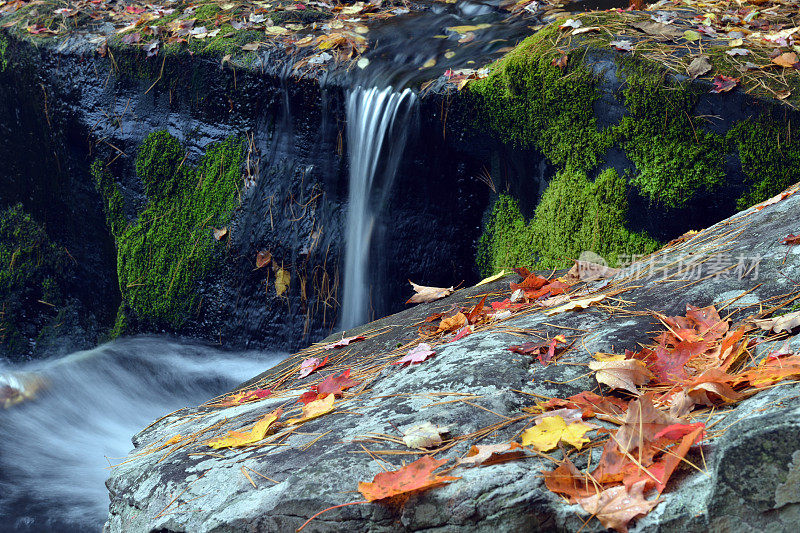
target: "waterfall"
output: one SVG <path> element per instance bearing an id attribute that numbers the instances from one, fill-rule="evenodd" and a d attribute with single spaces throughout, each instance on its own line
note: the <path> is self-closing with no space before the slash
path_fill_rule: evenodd
<path id="1" fill-rule="evenodd" d="M 347 134 L 350 169 L 349 178 L 349 197 L 347 223 L 342 318 L 342 328 L 347 329 L 368 321 L 369 287 L 369 252 L 376 215 L 380 213 L 388 197 L 405 147 L 411 110 L 417 98 L 409 88 L 397 93 L 390 87 L 385 89 L 357 87 L 349 93 L 347 101 Z"/>

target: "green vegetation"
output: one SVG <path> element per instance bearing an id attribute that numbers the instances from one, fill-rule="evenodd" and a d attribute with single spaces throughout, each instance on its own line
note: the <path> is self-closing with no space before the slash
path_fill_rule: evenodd
<path id="1" fill-rule="evenodd" d="M 748 179 L 748 190 L 737 200 L 737 208 L 742 209 L 765 200 L 779 193 L 795 182 L 800 174 L 800 134 L 790 121 L 780 122 L 769 117 L 762 117 L 761 119 L 744 121 L 737 124 L 728 132 L 727 138 L 736 144 L 742 168 Z"/>
<path id="2" fill-rule="evenodd" d="M 535 147 L 557 166 L 564 168 L 575 168 L 588 171 L 597 166 L 605 153 L 615 142 L 611 132 L 598 129 L 592 106 L 598 97 L 595 77 L 574 54 L 569 60 L 563 71 L 552 63 L 562 57 L 562 53 L 553 48 L 550 38 L 558 31 L 556 23 L 525 40 L 514 50 L 493 65 L 489 76 L 468 85 L 469 93 L 477 99 L 478 123 L 490 129 L 518 147 Z"/>
<path id="3" fill-rule="evenodd" d="M 8 43 L 7 37 L 0 35 L 0 72 L 4 72 L 8 65 L 8 59 L 7 55 Z"/>
<path id="4" fill-rule="evenodd" d="M 593 251 L 606 259 L 614 267 L 631 255 L 649 253 L 658 248 L 659 243 L 645 234 L 631 232 L 625 228 L 627 212 L 626 187 L 625 180 L 612 169 L 606 169 L 592 183 L 583 172 L 570 170 L 559 172 L 549 185 L 535 211 L 533 219 L 526 223 L 515 200 L 502 194 L 495 204 L 478 249 L 478 266 L 485 276 L 507 267 L 523 266 L 539 269 L 566 267 L 584 251 Z"/>
<path id="5" fill-rule="evenodd" d="M 27 350 L 27 336 L 36 335 L 43 324 L 39 324 L 24 333 L 20 331 L 24 327 L 22 322 L 42 322 L 38 315 L 48 308 L 46 304 L 61 305 L 62 292 L 59 286 L 65 278 L 70 267 L 65 251 L 51 241 L 42 225 L 33 220 L 20 203 L 0 211 L 0 303 L 0 347 L 10 352 L 19 353 Z M 48 302 L 43 304 L 38 301 Z"/>
<path id="6" fill-rule="evenodd" d="M 106 217 L 106 221 L 111 231 L 112 235 L 117 236 L 122 234 L 127 223 L 124 213 L 124 199 L 117 185 L 105 165 L 101 160 L 95 160 L 90 167 L 90 173 L 93 178 L 96 190 L 100 193 L 104 200 L 104 212 Z"/>
<path id="7" fill-rule="evenodd" d="M 96 183 L 106 202 L 106 214 L 117 243 L 118 276 L 123 302 L 111 335 L 122 334 L 132 319 L 150 326 L 177 328 L 198 311 L 202 299 L 197 286 L 218 264 L 225 246 L 213 238 L 213 228 L 225 227 L 239 202 L 243 145 L 240 139 L 232 138 L 210 147 L 195 168 L 186 163 L 183 150 L 177 140 L 165 131 L 151 133 L 145 140 L 137 155 L 135 166 L 149 202 L 135 222 L 125 225 L 120 203 L 121 195 L 109 176 L 101 167 L 94 166 Z"/>
<path id="8" fill-rule="evenodd" d="M 623 68 L 627 76 L 624 94 L 627 113 L 616 129 L 627 155 L 636 166 L 637 172 L 630 181 L 644 195 L 655 203 L 670 207 L 682 207 L 702 188 L 709 190 L 722 181 L 726 175 L 723 166 L 726 144 L 722 137 L 704 131 L 692 119 L 692 113 L 697 97 L 687 85 L 666 82 L 664 70 L 648 66 L 640 59 L 626 61 Z"/>

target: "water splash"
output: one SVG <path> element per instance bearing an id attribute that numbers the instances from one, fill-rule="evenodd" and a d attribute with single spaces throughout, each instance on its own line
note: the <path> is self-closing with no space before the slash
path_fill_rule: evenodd
<path id="1" fill-rule="evenodd" d="M 357 87 L 349 93 L 347 101 L 347 133 L 350 168 L 349 195 L 342 318 L 342 327 L 346 329 L 368 321 L 369 292 L 368 288 L 369 268 L 369 252 L 376 216 L 382 209 L 390 192 L 401 159 L 408 133 L 408 125 L 416 96 L 409 88 L 397 93 L 392 87 L 382 89 Z"/>
<path id="2" fill-rule="evenodd" d="M 109 462 L 116 463 L 132 449 L 131 436 L 161 416 L 184 406 L 196 405 L 228 390 L 277 363 L 282 356 L 251 353 L 228 353 L 201 346 L 180 344 L 157 338 L 134 338 L 120 341 L 58 359 L 0 367 L 0 383 L 41 385 L 32 399 L 0 411 L 0 425 L 3 429 L 0 441 L 0 522 L 4 531 L 45 532 L 99 531 L 108 513 L 108 494 L 104 484 L 108 474 Z"/>

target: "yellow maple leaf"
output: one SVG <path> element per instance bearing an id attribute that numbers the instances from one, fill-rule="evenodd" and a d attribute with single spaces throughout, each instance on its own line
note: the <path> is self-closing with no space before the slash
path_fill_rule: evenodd
<path id="1" fill-rule="evenodd" d="M 276 271 L 276 279 L 275 284 L 277 297 L 283 294 L 288 290 L 290 283 L 291 276 L 289 271 L 281 268 Z"/>
<path id="2" fill-rule="evenodd" d="M 247 432 L 235 431 L 230 431 L 227 436 L 209 441 L 207 444 L 214 449 L 229 447 L 237 447 L 250 445 L 259 441 L 264 438 L 271 424 L 277 420 L 283 414 L 280 408 L 259 419 L 251 430 Z"/>
<path id="3" fill-rule="evenodd" d="M 560 440 L 563 433 L 566 428 L 566 424 L 564 420 L 561 416 L 552 416 L 550 417 L 545 417 L 540 424 L 526 430 L 521 436 L 523 446 L 533 446 L 537 451 L 544 452 L 554 449 Z"/>
<path id="4" fill-rule="evenodd" d="M 302 417 L 289 419 L 286 424 L 292 425 L 308 421 L 323 415 L 333 410 L 334 406 L 335 394 L 329 394 L 322 399 L 313 401 L 304 406 L 302 410 Z"/>
<path id="5" fill-rule="evenodd" d="M 577 449 L 580 450 L 583 444 L 590 442 L 590 439 L 584 437 L 584 434 L 593 428 L 580 422 L 575 422 L 568 425 L 561 436 L 561 440 L 571 445 Z"/>
<path id="6" fill-rule="evenodd" d="M 537 451 L 544 452 L 554 449 L 561 440 L 579 449 L 591 440 L 584 437 L 585 433 L 593 428 L 580 422 L 574 422 L 568 425 L 561 416 L 557 415 L 543 418 L 541 422 L 537 425 L 524 431 L 521 436 L 523 446 L 533 446 Z"/>

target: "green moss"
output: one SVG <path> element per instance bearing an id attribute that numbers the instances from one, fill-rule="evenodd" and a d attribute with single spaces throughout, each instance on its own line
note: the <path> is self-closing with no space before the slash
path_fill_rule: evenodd
<path id="1" fill-rule="evenodd" d="M 592 183 L 584 172 L 568 170 L 557 174 L 546 190 L 532 220 L 526 223 L 515 200 L 502 194 L 495 204 L 479 244 L 478 263 L 483 274 L 488 275 L 503 268 L 524 266 L 537 269 L 560 268 L 568 266 L 585 251 L 591 251 L 605 258 L 611 266 L 616 266 L 638 254 L 650 253 L 658 248 L 659 243 L 645 234 L 632 232 L 625 228 L 627 212 L 626 187 L 625 180 L 612 169 L 607 169 Z"/>
<path id="2" fill-rule="evenodd" d="M 118 309 L 114 325 L 111 329 L 108 334 L 109 339 L 114 339 L 124 334 L 128 330 L 129 326 L 126 311 L 125 313 L 124 304 L 118 308 Z"/>
<path id="3" fill-rule="evenodd" d="M 226 24 L 220 27 L 220 31 L 216 37 L 210 37 L 202 40 L 192 39 L 189 45 L 190 50 L 196 53 L 218 56 L 231 55 L 243 55 L 242 46 L 248 43 L 263 40 L 263 32 L 251 30 L 235 30 L 230 24 Z"/>
<path id="4" fill-rule="evenodd" d="M 135 163 L 137 175 L 141 179 L 145 193 L 150 200 L 168 197 L 181 187 L 191 178 L 181 164 L 184 157 L 184 152 L 178 141 L 166 131 L 160 131 L 149 134 L 139 149 Z"/>
<path id="5" fill-rule="evenodd" d="M 95 160 L 90 167 L 90 173 L 94 181 L 95 187 L 104 199 L 104 211 L 107 223 L 112 233 L 115 237 L 119 237 L 123 232 L 127 223 L 124 212 L 125 205 L 123 197 L 118 186 L 114 181 L 109 171 L 101 160 Z"/>
<path id="6" fill-rule="evenodd" d="M 737 145 L 742 169 L 746 176 L 748 189 L 737 201 L 737 208 L 743 209 L 772 197 L 796 182 L 800 173 L 800 134 L 790 121 L 781 122 L 768 117 L 763 117 L 757 120 L 749 120 L 738 123 L 728 132 L 728 139 Z"/>
<path id="7" fill-rule="evenodd" d="M 7 37 L 0 35 L 0 72 L 4 72 L 8 65 L 8 59 L 7 55 L 8 43 Z"/>
<path id="8" fill-rule="evenodd" d="M 571 55 L 563 71 L 551 63 L 563 55 L 551 44 L 551 39 L 558 30 L 555 24 L 522 42 L 518 47 L 493 65 L 489 76 L 468 85 L 469 93 L 476 98 L 477 122 L 517 146 L 522 148 L 535 147 L 557 166 L 575 168 L 588 171 L 597 166 L 606 152 L 614 143 L 613 134 L 598 128 L 592 106 L 598 97 L 595 78 L 576 53 Z"/>
<path id="9" fill-rule="evenodd" d="M 202 23 L 206 22 L 211 21 L 216 18 L 217 14 L 221 13 L 222 9 L 216 4 L 208 4 L 197 7 L 193 15 L 197 20 L 199 25 L 203 25 Z"/>
<path id="10" fill-rule="evenodd" d="M 37 317 L 46 310 L 39 300 L 58 305 L 61 292 L 59 286 L 64 280 L 69 267 L 68 260 L 64 251 L 50 240 L 44 228 L 25 212 L 20 203 L 2 210 L 0 216 L 0 347 L 14 354 L 27 350 L 27 337 L 35 337 L 44 322 Z"/>
<path id="11" fill-rule="evenodd" d="M 134 223 L 127 225 L 117 236 L 117 267 L 123 305 L 132 312 L 136 320 L 148 326 L 178 328 L 197 312 L 202 301 L 197 285 L 217 266 L 225 245 L 213 239 L 212 228 L 226 226 L 233 210 L 239 203 L 238 189 L 241 182 L 243 142 L 234 137 L 209 148 L 195 168 L 185 163 L 182 149 L 176 139 L 165 132 L 153 132 L 144 140 L 136 159 L 137 174 L 143 182 L 148 201 L 147 206 Z M 125 323 L 131 318 L 124 313 L 113 330 L 118 334 L 125 328 Z M 109 207 L 114 197 L 104 194 Z"/>
<path id="12" fill-rule="evenodd" d="M 271 20 L 277 25 L 288 23 L 304 23 L 308 24 L 325 20 L 331 18 L 331 14 L 319 10 L 309 9 L 308 8 L 304 10 L 284 11 L 275 12 L 268 15 Z"/>
<path id="13" fill-rule="evenodd" d="M 692 118 L 692 113 L 697 97 L 687 86 L 667 82 L 662 68 L 648 66 L 640 59 L 632 59 L 624 64 L 624 70 L 627 76 L 624 94 L 627 114 L 615 129 L 628 156 L 637 168 L 631 182 L 645 196 L 655 203 L 669 207 L 683 206 L 701 189 L 710 190 L 724 179 L 725 175 L 723 164 L 726 147 L 724 138 L 701 130 L 698 117 Z"/>

